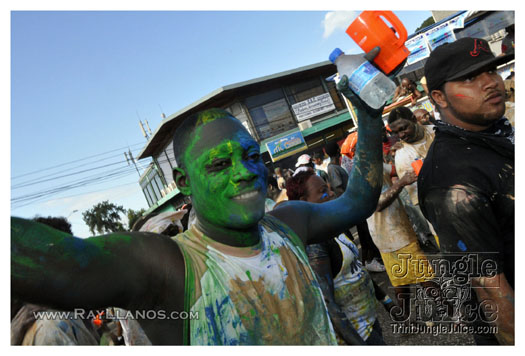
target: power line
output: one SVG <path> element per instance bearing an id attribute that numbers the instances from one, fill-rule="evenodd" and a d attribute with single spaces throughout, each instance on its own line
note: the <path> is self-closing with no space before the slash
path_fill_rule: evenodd
<path id="1" fill-rule="evenodd" d="M 67 165 L 68 164 L 74 163 L 91 158 L 92 158 L 104 155 L 110 153 L 123 150 L 124 149 L 128 148 L 128 146 L 108 151 L 98 154 L 78 159 L 50 167 L 37 170 L 23 174 L 16 176 L 15 176 L 10 179 L 16 179 L 29 175 L 56 168 Z M 144 145 L 144 143 L 135 143 L 137 144 L 133 144 L 130 146 Z"/>
<path id="2" fill-rule="evenodd" d="M 61 187 L 42 192 L 40 192 L 22 197 L 19 197 L 12 199 L 12 204 L 17 208 L 35 203 L 43 200 L 55 195 L 71 189 L 82 187 L 87 185 L 87 183 L 81 183 L 65 187 Z M 109 175 L 105 177 L 101 177 L 88 183 L 92 184 L 97 184 L 113 180 L 122 178 L 124 176 L 132 174 L 134 172 L 119 172 Z"/>
<path id="3" fill-rule="evenodd" d="M 85 167 L 91 164 L 98 163 L 101 161 L 109 159 L 114 157 L 121 156 L 120 154 L 115 155 L 101 159 L 96 162 L 91 162 L 87 164 L 83 164 L 78 166 L 72 167 L 68 169 L 38 177 L 34 178 L 31 180 L 19 183 L 11 187 L 13 190 L 18 188 L 51 180 L 53 179 L 44 179 L 45 178 L 53 177 L 55 179 L 78 174 L 91 170 L 102 168 L 121 163 L 125 163 L 125 161 L 123 160 L 100 166 L 93 167 L 85 170 L 79 171 L 74 172 L 60 176 L 56 176 L 61 173 L 68 172 L 72 169 Z"/>
<path id="4" fill-rule="evenodd" d="M 91 194 L 108 190 L 125 186 L 129 185 L 136 184 L 136 182 L 128 182 L 130 183 L 125 183 L 110 187 L 98 190 L 81 193 L 72 195 L 55 198 L 46 200 L 43 199 L 47 198 L 47 197 L 40 199 L 39 198 L 39 202 L 46 202 L 55 199 L 63 199 L 70 198 L 83 195 Z M 36 203 L 38 201 L 31 201 L 31 202 L 11 208 L 13 210 L 29 205 Z"/>
<path id="5" fill-rule="evenodd" d="M 33 197 L 60 191 L 79 187 L 84 186 L 88 184 L 93 183 L 106 179 L 120 175 L 127 175 L 134 170 L 126 168 L 123 170 L 119 168 L 113 171 L 109 171 L 103 175 L 98 175 L 90 176 L 71 182 L 66 185 L 62 185 L 50 188 L 41 192 L 31 193 L 10 199 L 15 202 Z"/>
<path id="6" fill-rule="evenodd" d="M 133 173 L 133 167 L 118 167 L 113 169 L 100 172 L 96 174 L 81 178 L 53 187 L 43 190 L 15 197 L 11 199 L 11 203 L 16 206 L 14 209 L 29 205 L 66 191 L 108 181 L 122 178 Z M 85 170 L 64 175 L 60 177 L 56 177 L 53 179 L 57 179 L 82 173 L 93 170 L 94 169 Z M 124 163 L 124 161 L 116 162 L 106 165 L 100 166 L 97 168 L 103 168 L 120 163 Z M 167 159 L 157 159 L 159 165 L 170 161 Z M 37 183 L 44 182 L 44 180 L 40 180 L 39 182 L 34 182 Z M 15 187 L 19 188 L 22 186 L 18 185 Z"/>

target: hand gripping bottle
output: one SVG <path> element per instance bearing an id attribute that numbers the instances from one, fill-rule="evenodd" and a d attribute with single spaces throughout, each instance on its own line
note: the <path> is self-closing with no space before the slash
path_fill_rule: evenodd
<path id="1" fill-rule="evenodd" d="M 395 91 L 396 87 L 395 83 L 386 76 L 365 59 L 363 55 L 345 55 L 339 48 L 335 48 L 329 57 L 330 61 L 336 65 L 340 76 L 347 75 L 349 82 L 349 88 L 356 94 L 369 106 L 374 109 L 378 109 L 382 107 L 388 99 L 392 96 Z"/>

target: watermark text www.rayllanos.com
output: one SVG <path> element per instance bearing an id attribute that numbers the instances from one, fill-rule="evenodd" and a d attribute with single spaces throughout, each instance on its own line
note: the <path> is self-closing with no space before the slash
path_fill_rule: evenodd
<path id="1" fill-rule="evenodd" d="M 36 320 L 54 320 L 77 319 L 94 319 L 103 315 L 103 319 L 110 320 L 185 320 L 189 319 L 192 320 L 199 319 L 199 313 L 194 311 L 187 312 L 185 311 L 148 310 L 125 310 L 116 308 L 106 309 L 103 314 L 98 310 L 89 310 L 77 308 L 72 311 L 67 311 L 49 310 L 34 312 L 33 315 Z"/>

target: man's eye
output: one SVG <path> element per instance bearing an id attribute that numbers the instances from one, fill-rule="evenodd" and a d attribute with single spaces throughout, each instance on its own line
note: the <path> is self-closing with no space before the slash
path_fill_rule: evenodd
<path id="1" fill-rule="evenodd" d="M 258 153 L 253 153 L 251 154 L 247 157 L 251 160 L 256 161 L 260 158 L 260 154 Z"/>
<path id="2" fill-rule="evenodd" d="M 464 82 L 469 83 L 475 80 L 477 76 L 478 75 L 474 75 L 474 76 L 467 77 L 463 79 Z"/>
<path id="3" fill-rule="evenodd" d="M 229 163 L 229 162 L 225 160 L 220 160 L 222 161 L 215 162 L 214 165 L 216 167 L 226 167 Z"/>
<path id="4" fill-rule="evenodd" d="M 231 165 L 230 159 L 216 159 L 209 165 L 207 167 L 208 170 L 219 170 L 223 169 Z"/>

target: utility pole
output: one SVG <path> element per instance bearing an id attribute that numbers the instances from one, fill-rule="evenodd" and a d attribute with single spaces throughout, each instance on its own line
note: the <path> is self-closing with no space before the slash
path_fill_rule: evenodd
<path id="1" fill-rule="evenodd" d="M 129 167 L 130 163 L 130 161 L 131 161 L 136 169 L 139 176 L 140 177 L 141 175 L 139 171 L 135 161 L 129 148 L 128 149 L 128 153 L 124 152 L 125 157 Z M 128 155 L 129 153 L 129 157 L 128 159 Z"/>

